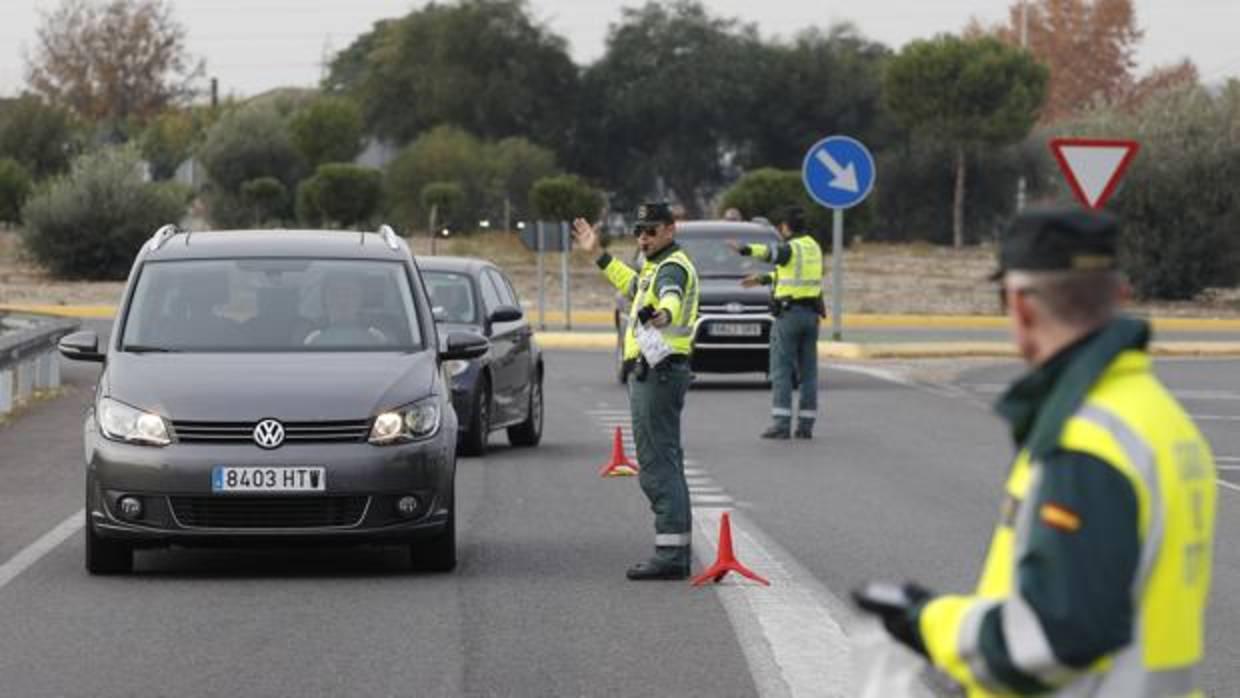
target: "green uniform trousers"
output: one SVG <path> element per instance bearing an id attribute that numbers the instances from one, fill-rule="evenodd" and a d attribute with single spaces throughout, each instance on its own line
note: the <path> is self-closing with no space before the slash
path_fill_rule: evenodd
<path id="1" fill-rule="evenodd" d="M 799 393 L 798 417 L 800 425 L 811 429 L 817 417 L 818 365 L 817 347 L 819 327 L 819 316 L 814 309 L 799 305 L 793 305 L 776 319 L 771 336 L 772 344 L 770 352 L 770 376 L 772 384 L 772 415 L 774 424 L 785 429 L 789 428 L 793 417 L 792 396 L 794 389 Z"/>
<path id="2" fill-rule="evenodd" d="M 681 437 L 681 415 L 692 376 L 686 360 L 668 360 L 648 370 L 643 381 L 634 372 L 629 379 L 630 403 L 641 487 L 650 502 L 655 516 L 656 548 L 660 556 L 687 562 L 692 528 L 689 492 L 684 473 L 684 453 Z"/>

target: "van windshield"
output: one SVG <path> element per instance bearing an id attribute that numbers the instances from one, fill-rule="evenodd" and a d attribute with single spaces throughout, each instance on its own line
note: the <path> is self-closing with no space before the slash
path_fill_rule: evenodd
<path id="1" fill-rule="evenodd" d="M 121 351 L 286 352 L 363 351 L 415 351 L 425 347 L 411 284 L 403 264 L 383 261 L 268 258 L 245 258 L 152 262 L 143 266 L 124 320 Z"/>

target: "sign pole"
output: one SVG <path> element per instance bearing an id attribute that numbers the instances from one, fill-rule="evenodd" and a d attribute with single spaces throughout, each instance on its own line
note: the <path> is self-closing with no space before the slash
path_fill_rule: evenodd
<path id="1" fill-rule="evenodd" d="M 562 255 L 561 264 L 563 305 L 565 329 L 572 330 L 571 317 L 570 284 L 569 273 L 569 255 L 570 239 L 568 223 L 562 221 L 560 225 L 561 229 Z"/>
<path id="2" fill-rule="evenodd" d="M 545 286 L 544 263 L 545 236 L 543 223 L 540 219 L 536 224 L 537 266 L 538 290 L 539 326 L 541 330 L 546 330 L 545 311 Z"/>
<path id="3" fill-rule="evenodd" d="M 844 213 L 843 209 L 833 209 L 832 258 L 832 339 L 839 342 L 842 338 L 842 303 L 843 285 L 842 281 L 843 269 L 843 233 Z"/>

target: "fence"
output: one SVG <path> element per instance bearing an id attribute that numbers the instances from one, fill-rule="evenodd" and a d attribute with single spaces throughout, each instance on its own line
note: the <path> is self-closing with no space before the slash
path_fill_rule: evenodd
<path id="1" fill-rule="evenodd" d="M 11 411 L 17 404 L 31 396 L 35 391 L 53 388 L 60 385 L 59 357 L 56 345 L 61 338 L 77 329 L 79 325 L 78 321 L 22 315 L 0 317 L 0 418 Z"/>

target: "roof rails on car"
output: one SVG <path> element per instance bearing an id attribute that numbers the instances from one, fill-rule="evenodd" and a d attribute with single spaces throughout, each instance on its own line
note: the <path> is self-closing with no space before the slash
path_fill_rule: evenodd
<path id="1" fill-rule="evenodd" d="M 149 249 L 152 251 L 158 250 L 165 242 L 173 236 L 184 232 L 175 224 L 167 224 L 158 228 L 149 241 Z"/>
<path id="2" fill-rule="evenodd" d="M 383 224 L 379 227 L 378 234 L 382 237 L 389 248 L 394 251 L 399 250 L 398 236 L 390 225 L 386 224 Z"/>

